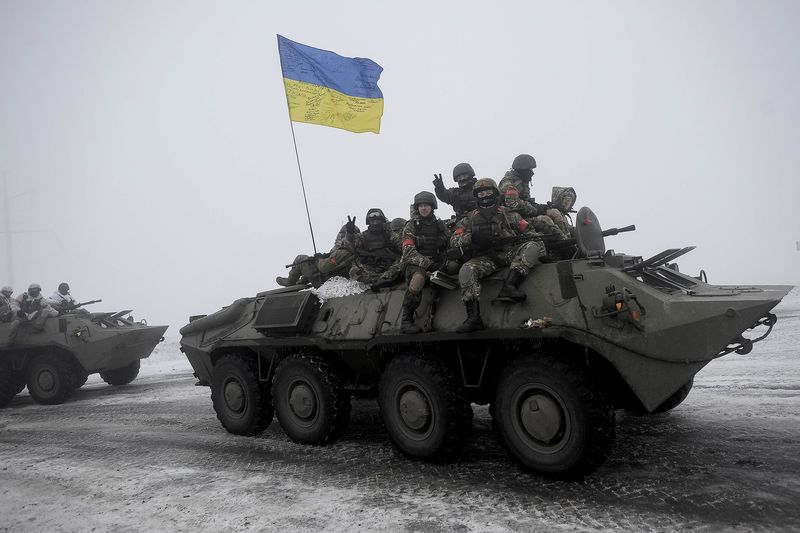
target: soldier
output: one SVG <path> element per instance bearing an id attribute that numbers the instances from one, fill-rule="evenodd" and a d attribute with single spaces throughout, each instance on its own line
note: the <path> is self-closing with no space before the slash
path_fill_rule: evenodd
<path id="1" fill-rule="evenodd" d="M 328 254 L 319 254 L 315 257 L 302 254 L 296 257 L 291 266 L 288 277 L 277 277 L 276 282 L 282 286 L 288 286 L 299 284 L 311 283 L 315 288 L 319 288 L 326 280 L 338 275 L 347 276 L 356 255 L 345 247 L 346 225 L 343 225 L 336 237 L 334 246 Z M 354 232 L 359 233 L 360 229 L 354 225 Z"/>
<path id="2" fill-rule="evenodd" d="M 349 216 L 346 226 L 345 244 L 350 251 L 355 253 L 356 258 L 351 267 L 349 274 L 351 279 L 370 285 L 380 282 L 394 280 L 400 275 L 401 240 L 398 235 L 389 230 L 386 217 L 381 209 L 372 208 L 367 211 L 366 220 L 368 227 L 364 232 L 356 233 L 350 229 L 355 227 L 355 216 L 351 221 Z"/>
<path id="3" fill-rule="evenodd" d="M 36 332 L 43 330 L 46 318 L 53 316 L 57 316 L 58 312 L 50 306 L 47 300 L 41 296 L 41 285 L 33 283 L 29 286 L 28 291 L 23 293 L 15 299 L 19 309 L 14 320 L 11 324 L 9 332 L 7 345 L 10 346 L 14 344 L 20 325 L 24 322 L 32 321 L 32 330 Z"/>
<path id="4" fill-rule="evenodd" d="M 502 196 L 500 204 L 515 212 L 519 213 L 523 218 L 532 218 L 540 214 L 544 214 L 544 210 L 533 199 L 530 194 L 530 186 L 536 164 L 536 160 L 529 154 L 520 154 L 513 160 L 511 169 L 503 177 L 499 185 L 499 191 Z"/>
<path id="5" fill-rule="evenodd" d="M 13 320 L 18 308 L 16 301 L 12 298 L 13 290 L 10 286 L 3 286 L 0 290 L 0 322 L 10 322 Z"/>
<path id="6" fill-rule="evenodd" d="M 389 222 L 388 225 L 390 231 L 396 234 L 402 239 L 405 227 L 408 221 L 404 218 L 398 217 Z"/>
<path id="7" fill-rule="evenodd" d="M 455 212 L 456 222 L 476 208 L 476 203 L 475 198 L 472 193 L 473 186 L 476 181 L 474 170 L 469 163 L 458 163 L 453 170 L 453 178 L 459 187 L 449 188 L 445 188 L 441 174 L 434 174 L 435 178 L 433 182 L 435 189 L 436 197 L 446 203 L 452 205 Z"/>
<path id="8" fill-rule="evenodd" d="M 415 195 L 413 205 L 416 213 L 415 217 L 406 224 L 403 237 L 402 266 L 408 285 L 404 298 L 401 331 L 405 333 L 419 333 L 420 329 L 414 322 L 414 313 L 421 301 L 421 291 L 430 278 L 430 273 L 443 268 L 450 234 L 444 222 L 434 215 L 434 210 L 438 207 L 435 196 L 426 190 Z"/>
<path id="9" fill-rule="evenodd" d="M 470 248 L 474 255 L 459 269 L 459 281 L 462 299 L 466 306 L 467 318 L 456 332 L 470 332 L 484 327 L 480 314 L 479 298 L 480 294 L 480 279 L 503 267 L 509 267 L 497 300 L 520 302 L 527 296 L 518 287 L 522 280 L 546 252 L 541 241 L 525 240 L 536 236 L 531 225 L 517 213 L 498 205 L 500 193 L 494 180 L 484 178 L 478 180 L 473 188 L 479 207 L 459 222 L 451 240 L 451 246 L 455 248 Z"/>
<path id="10" fill-rule="evenodd" d="M 548 202 L 545 215 L 551 219 L 556 227 L 567 237 L 573 237 L 574 229 L 574 225 L 569 214 L 574 212 L 573 209 L 577 198 L 574 188 L 570 187 L 563 187 L 553 186 L 552 191 L 551 202 Z"/>

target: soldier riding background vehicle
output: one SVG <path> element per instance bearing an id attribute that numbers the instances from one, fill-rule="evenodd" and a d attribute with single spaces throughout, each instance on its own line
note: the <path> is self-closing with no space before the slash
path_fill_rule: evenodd
<path id="1" fill-rule="evenodd" d="M 131 310 L 94 313 L 74 313 L 84 303 L 72 306 L 57 317 L 49 317 L 44 321 L 42 330 L 38 331 L 28 323 L 21 325 L 13 345 L 0 344 L 0 407 L 5 407 L 26 385 L 31 396 L 39 404 L 59 404 L 64 402 L 87 381 L 89 375 L 99 373 L 102 379 L 110 385 L 125 385 L 134 380 L 140 371 L 140 359 L 147 358 L 162 339 L 168 326 L 148 326 L 144 321 L 135 323 L 130 316 Z M 7 337 L 10 324 L 0 322 L 0 340 Z"/>
<path id="2" fill-rule="evenodd" d="M 481 303 L 485 330 L 455 333 L 463 318 L 463 306 L 452 284 L 425 287 L 415 320 L 422 333 L 401 334 L 404 286 L 321 301 L 305 286 L 287 287 L 240 299 L 213 315 L 194 317 L 182 330 L 181 346 L 201 385 L 210 386 L 213 406 L 222 425 L 231 433 L 254 436 L 269 426 L 274 413 L 286 434 L 295 442 L 325 446 L 340 436 L 349 418 L 351 395 L 376 397 L 389 438 L 397 449 L 410 458 L 432 461 L 450 460 L 462 450 L 471 432 L 472 404 L 489 404 L 495 430 L 510 456 L 530 472 L 568 478 L 582 477 L 602 465 L 609 455 L 615 436 L 615 408 L 654 413 L 672 409 L 687 397 L 695 374 L 713 359 L 732 352 L 747 353 L 772 330 L 777 318 L 770 311 L 791 290 L 790 286 L 717 286 L 675 270 L 670 263 L 695 247 L 672 248 L 647 259 L 606 250 L 604 236 L 619 230 L 602 231 L 593 211 L 583 207 L 576 217 L 576 257 L 540 265 L 519 283 L 527 297 L 521 302 L 493 302 L 503 284 L 503 269 L 484 279 Z M 753 339 L 742 334 L 755 328 L 767 330 Z"/>

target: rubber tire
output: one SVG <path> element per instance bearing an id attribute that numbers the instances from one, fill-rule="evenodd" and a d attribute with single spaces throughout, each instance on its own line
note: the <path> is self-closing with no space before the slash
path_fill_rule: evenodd
<path id="1" fill-rule="evenodd" d="M 230 354 L 222 357 L 215 365 L 211 381 L 211 393 L 212 403 L 218 419 L 228 432 L 239 435 L 252 436 L 263 432 L 272 421 L 274 413 L 270 398 L 268 385 L 258 379 L 258 368 L 255 356 Z M 241 407 L 235 404 L 241 402 Z M 224 394 L 228 389 L 228 395 Z"/>
<path id="2" fill-rule="evenodd" d="M 75 384 L 75 388 L 78 389 L 80 388 L 87 382 L 89 375 L 77 361 L 73 361 L 73 369 Z"/>
<path id="3" fill-rule="evenodd" d="M 673 409 L 682 403 L 687 398 L 693 387 L 693 377 L 655 409 L 651 412 L 649 412 L 639 403 L 626 409 L 627 410 L 633 413 L 640 414 L 659 414 L 667 412 Z"/>
<path id="4" fill-rule="evenodd" d="M 12 370 L 4 365 L 0 366 L 0 408 L 4 407 L 18 394 L 17 385 L 16 373 Z"/>
<path id="5" fill-rule="evenodd" d="M 611 401 L 579 370 L 550 356 L 539 355 L 514 358 L 501 370 L 497 384 L 494 409 L 497 432 L 503 445 L 511 457 L 525 469 L 538 474 L 568 479 L 579 478 L 594 471 L 607 460 L 615 437 L 615 417 Z M 558 411 L 562 419 L 549 442 L 535 438 L 525 426 L 521 416 L 524 404 L 535 392 L 541 401 Z M 544 431 L 550 431 L 546 426 L 535 426 Z"/>
<path id="6" fill-rule="evenodd" d="M 344 389 L 341 379 L 334 366 L 323 357 L 298 354 L 283 359 L 277 369 L 272 382 L 272 397 L 277 419 L 287 436 L 295 442 L 313 445 L 326 445 L 335 441 L 341 434 L 349 421 L 351 409 L 350 396 Z M 290 401 L 293 394 L 301 386 L 314 397 L 311 412 L 305 415 L 296 412 Z"/>
<path id="7" fill-rule="evenodd" d="M 140 360 L 137 359 L 125 367 L 107 371 L 101 371 L 100 376 L 108 385 L 119 386 L 130 384 L 138 375 L 140 370 Z"/>
<path id="8" fill-rule="evenodd" d="M 473 414 L 472 409 L 452 371 L 441 361 L 428 357 L 413 355 L 401 355 L 392 359 L 385 368 L 380 381 L 378 399 L 381 415 L 391 442 L 398 451 L 409 458 L 434 462 L 445 462 L 457 458 L 463 451 L 471 435 Z M 421 428 L 415 428 L 404 419 L 402 412 L 403 398 L 413 392 L 423 401 L 430 414 L 429 420 L 424 420 Z"/>
<path id="9" fill-rule="evenodd" d="M 35 356 L 26 367 L 27 375 L 27 387 L 32 398 L 39 404 L 48 405 L 60 404 L 66 401 L 71 395 L 75 388 L 75 383 L 70 360 L 65 357 L 55 353 L 44 353 Z"/>

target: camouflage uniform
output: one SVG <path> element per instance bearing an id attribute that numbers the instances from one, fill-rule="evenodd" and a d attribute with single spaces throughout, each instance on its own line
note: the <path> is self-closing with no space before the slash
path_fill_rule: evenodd
<path id="1" fill-rule="evenodd" d="M 18 330 L 22 323 L 32 322 L 32 331 L 37 332 L 42 331 L 47 318 L 57 316 L 58 312 L 50 306 L 47 300 L 42 297 L 41 293 L 41 289 L 37 284 L 32 284 L 29 288 L 28 292 L 24 292 L 16 298 L 16 302 L 19 309 L 10 327 L 8 337 L 8 346 L 14 345 Z M 35 287 L 39 288 L 34 293 Z"/>
<path id="2" fill-rule="evenodd" d="M 556 227 L 566 236 L 573 237 L 575 232 L 573 223 L 569 214 L 573 208 L 577 197 L 574 188 L 554 186 L 552 189 L 551 201 L 548 205 L 545 215 L 551 219 Z M 566 198 L 571 196 L 571 202 L 565 203 Z"/>
<path id="3" fill-rule="evenodd" d="M 459 270 L 459 282 L 461 286 L 461 298 L 465 303 L 479 299 L 481 289 L 479 280 L 497 270 L 507 266 L 513 271 L 524 277 L 537 264 L 546 251 L 541 241 L 518 242 L 513 238 L 523 236 L 535 237 L 533 227 L 517 213 L 499 205 L 490 210 L 477 209 L 459 222 L 451 240 L 451 247 L 464 249 L 471 248 L 473 255 Z"/>
<path id="4" fill-rule="evenodd" d="M 354 253 L 356 257 L 349 273 L 351 279 L 370 285 L 383 281 L 393 280 L 399 277 L 401 270 L 400 258 L 402 249 L 400 235 L 390 230 L 383 212 L 378 209 L 374 208 L 368 211 L 367 216 L 368 223 L 378 211 L 383 220 L 379 223 L 374 221 L 365 232 L 354 234 L 345 233 L 345 244 L 347 249 Z"/>
<path id="5" fill-rule="evenodd" d="M 0 322 L 11 322 L 14 318 L 15 314 L 19 310 L 15 299 L 12 298 L 13 290 L 10 286 L 4 286 L 0 292 Z"/>
<path id="6" fill-rule="evenodd" d="M 515 169 L 507 171 L 500 183 L 499 188 L 502 200 L 501 204 L 525 218 L 533 218 L 540 214 L 544 214 L 545 209 L 540 205 L 535 203 L 534 199 L 530 195 L 530 180 L 523 179 Z"/>
<path id="7" fill-rule="evenodd" d="M 280 277 L 276 278 L 278 284 L 284 286 L 299 284 L 310 283 L 317 288 L 328 279 L 335 276 L 347 276 L 356 255 L 345 246 L 346 226 L 342 226 L 336 238 L 334 246 L 326 257 L 318 256 L 298 255 L 293 262 L 287 278 Z M 355 228 L 356 233 L 360 232 L 359 228 Z"/>

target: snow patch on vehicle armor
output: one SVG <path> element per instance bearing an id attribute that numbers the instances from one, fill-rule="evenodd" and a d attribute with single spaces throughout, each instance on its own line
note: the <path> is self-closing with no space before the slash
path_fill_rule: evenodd
<path id="1" fill-rule="evenodd" d="M 319 288 L 310 290 L 319 298 L 320 303 L 332 298 L 354 295 L 363 293 L 369 290 L 369 286 L 360 282 L 338 276 L 334 276 L 321 285 Z"/>

